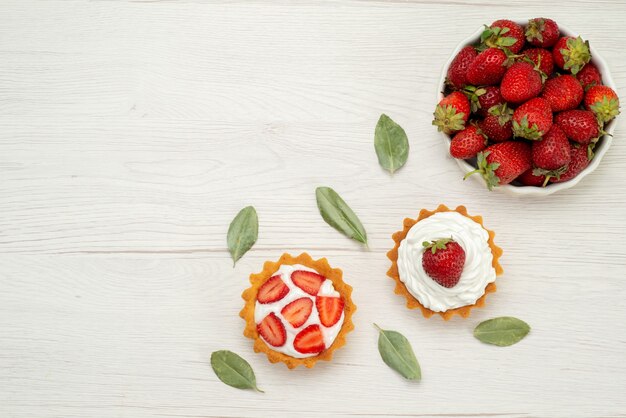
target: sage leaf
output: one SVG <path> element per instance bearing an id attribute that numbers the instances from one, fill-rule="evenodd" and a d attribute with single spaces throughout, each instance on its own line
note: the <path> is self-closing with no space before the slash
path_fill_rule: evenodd
<path id="1" fill-rule="evenodd" d="M 375 129 L 375 139 L 374 144 L 379 163 L 383 168 L 387 170 L 392 174 L 406 163 L 408 157 L 409 145 L 407 136 L 403 128 L 392 120 L 389 116 L 382 114 L 379 119 Z"/>
<path id="2" fill-rule="evenodd" d="M 230 253 L 233 260 L 233 265 L 253 246 L 257 239 L 258 235 L 258 219 L 256 211 L 251 205 L 242 209 L 236 216 L 230 224 L 227 236 L 227 242 Z"/>
<path id="3" fill-rule="evenodd" d="M 254 372 L 248 362 L 237 354 L 227 350 L 214 351 L 211 355 L 211 365 L 218 378 L 224 383 L 230 386 L 241 389 L 253 389 L 257 391 L 264 392 L 257 387 Z"/>
<path id="4" fill-rule="evenodd" d="M 326 187 L 318 187 L 316 190 L 316 197 L 317 203 L 321 216 L 327 223 L 338 231 L 350 238 L 367 245 L 367 235 L 365 229 L 356 215 L 346 203 L 332 188 Z"/>
<path id="5" fill-rule="evenodd" d="M 509 346 L 515 344 L 524 338 L 530 331 L 530 326 L 525 322 L 519 319 L 512 317 L 498 317 L 481 322 L 474 330 L 474 336 L 482 342 L 498 346 Z"/>
<path id="6" fill-rule="evenodd" d="M 399 373 L 408 380 L 421 380 L 421 370 L 412 348 L 408 340 L 401 334 L 395 331 L 382 329 L 375 324 L 373 325 L 379 330 L 378 349 L 383 360 L 388 366 Z"/>

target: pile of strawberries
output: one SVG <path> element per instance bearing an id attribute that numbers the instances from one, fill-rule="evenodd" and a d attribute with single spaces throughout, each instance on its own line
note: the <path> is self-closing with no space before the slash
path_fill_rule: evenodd
<path id="1" fill-rule="evenodd" d="M 619 114 L 619 100 L 614 90 L 602 84 L 602 77 L 597 67 L 592 63 L 589 44 L 580 37 L 561 36 L 557 23 L 547 18 L 534 18 L 524 27 L 510 20 L 498 20 L 486 27 L 477 44 L 464 47 L 453 60 L 447 72 L 445 96 L 436 107 L 433 123 L 441 131 L 452 136 L 449 154 L 458 159 L 476 159 L 476 170 L 467 174 L 481 173 L 489 188 L 514 182 L 518 185 L 543 187 L 548 184 L 570 180 L 586 168 L 593 157 L 593 147 L 605 133 L 603 125 Z"/>

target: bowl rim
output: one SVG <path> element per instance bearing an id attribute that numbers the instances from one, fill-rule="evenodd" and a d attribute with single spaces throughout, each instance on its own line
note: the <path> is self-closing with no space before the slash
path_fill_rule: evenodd
<path id="1" fill-rule="evenodd" d="M 594 171 L 612 144 L 612 137 L 615 127 L 615 118 L 604 127 L 606 134 L 599 139 L 598 146 L 594 150 L 594 157 L 586 168 L 574 178 L 561 183 L 552 183 L 544 187 L 529 186 L 501 185 L 493 189 L 513 195 L 536 196 L 547 196 L 559 191 L 568 189 L 575 186 L 585 177 Z M 437 86 L 437 103 L 442 99 L 448 69 L 452 61 L 463 47 L 476 43 L 485 28 L 484 24 L 470 35 L 459 43 L 443 66 L 439 82 Z M 616 87 L 605 60 L 590 44 L 590 50 L 592 57 L 591 61 L 595 64 L 602 76 L 603 84 L 616 91 Z M 464 160 L 453 158 L 464 174 L 476 168 Z M 579 36 L 579 34 L 560 24 L 559 28 L 561 36 Z M 449 158 L 449 146 L 452 139 L 446 133 L 439 132 L 445 139 L 446 148 Z M 529 19 L 509 19 L 523 26 L 527 24 Z M 486 183 L 481 176 L 469 176 L 476 179 L 485 187 Z"/>

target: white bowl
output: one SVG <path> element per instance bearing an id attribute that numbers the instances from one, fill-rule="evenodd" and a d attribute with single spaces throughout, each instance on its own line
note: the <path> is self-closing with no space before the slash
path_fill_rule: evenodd
<path id="1" fill-rule="evenodd" d="M 615 119 L 605 125 L 604 129 L 609 135 L 604 135 L 598 142 L 594 150 L 594 157 L 586 168 L 574 178 L 561 183 L 552 183 L 544 187 L 526 186 L 504 185 L 496 187 L 492 190 L 498 190 L 514 195 L 544 196 L 573 187 L 597 168 L 612 142 L 612 136 L 615 125 Z M 443 92 L 445 89 L 445 81 L 448 69 L 452 61 L 462 48 L 466 46 L 475 44 L 484 30 L 484 26 L 478 29 L 471 35 L 461 42 L 453 52 L 444 66 L 438 85 L 437 100 L 437 104 L 443 97 Z M 602 76 L 603 83 L 616 91 L 616 88 L 605 61 L 591 45 L 592 62 L 597 66 Z M 472 171 L 476 168 L 464 160 L 459 159 L 455 159 L 458 165 L 464 173 Z M 560 31 L 562 36 L 578 36 L 578 34 L 559 24 Z M 440 133 L 445 139 L 448 152 L 451 138 L 442 132 Z M 484 179 L 479 175 L 473 175 L 472 178 L 476 179 L 486 186 Z M 527 24 L 528 20 L 512 19 L 517 23 L 523 26 Z"/>

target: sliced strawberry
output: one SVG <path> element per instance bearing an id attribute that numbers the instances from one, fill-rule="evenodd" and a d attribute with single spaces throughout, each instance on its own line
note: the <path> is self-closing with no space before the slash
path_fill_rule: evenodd
<path id="1" fill-rule="evenodd" d="M 302 270 L 297 270 L 292 273 L 291 278 L 292 282 L 307 293 L 313 296 L 316 296 L 321 286 L 325 280 L 325 277 L 313 272 L 306 271 Z"/>
<path id="2" fill-rule="evenodd" d="M 320 353 L 326 348 L 320 326 L 316 324 L 307 327 L 303 330 L 295 337 L 294 344 L 295 350 L 303 354 Z"/>
<path id="3" fill-rule="evenodd" d="M 284 326 L 280 319 L 272 312 L 265 317 L 257 326 L 257 331 L 269 345 L 277 347 L 283 346 L 286 341 L 286 331 Z"/>
<path id="4" fill-rule="evenodd" d="M 336 324 L 339 320 L 341 316 L 343 311 L 344 303 L 343 299 L 339 297 L 330 297 L 318 296 L 316 299 L 316 305 L 322 325 L 330 327 Z"/>
<path id="5" fill-rule="evenodd" d="M 312 311 L 313 301 L 308 297 L 304 297 L 296 300 L 290 303 L 284 307 L 281 311 L 282 316 L 295 328 L 297 328 L 304 324 L 309 317 Z"/>
<path id="6" fill-rule="evenodd" d="M 265 304 L 275 302 L 283 298 L 289 293 L 289 289 L 286 284 L 282 280 L 279 274 L 271 277 L 260 287 L 257 296 L 257 301 L 262 304 Z"/>

